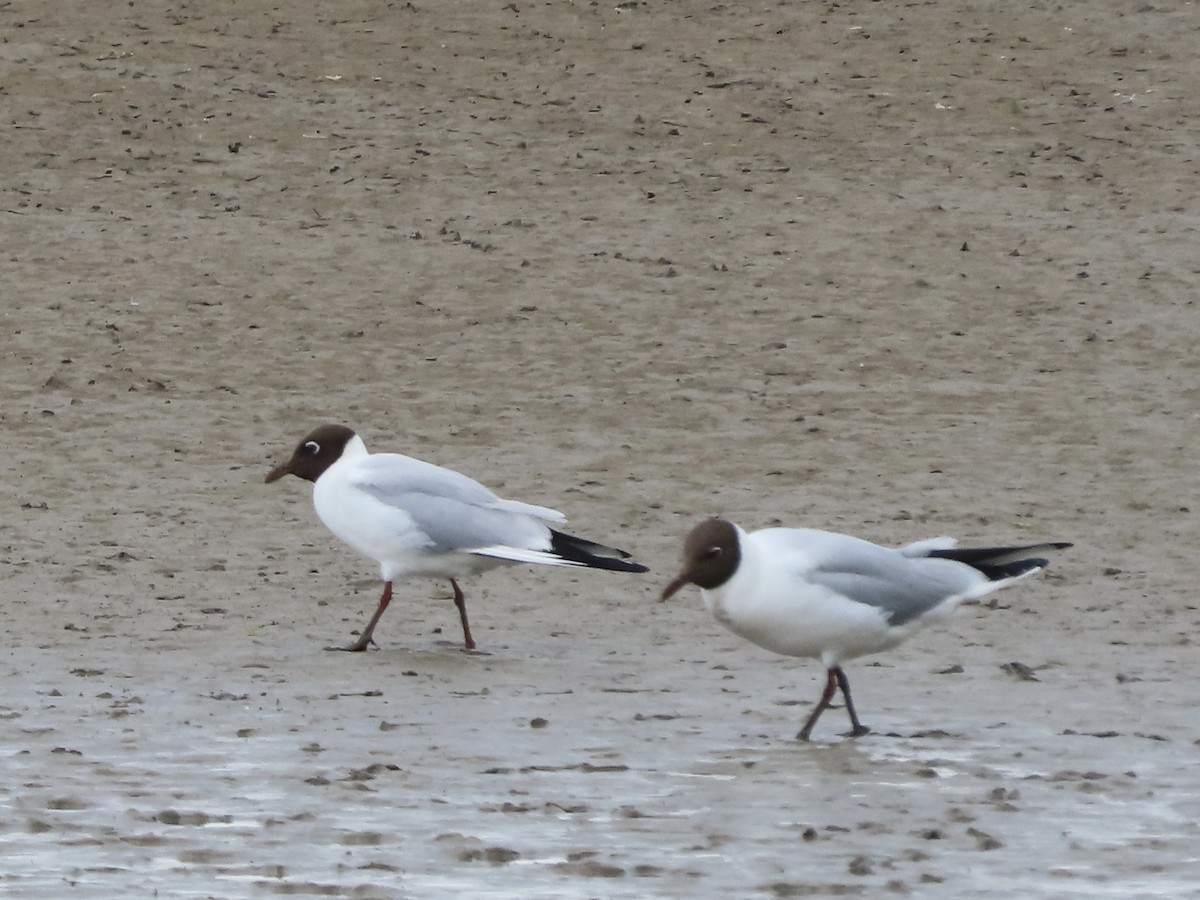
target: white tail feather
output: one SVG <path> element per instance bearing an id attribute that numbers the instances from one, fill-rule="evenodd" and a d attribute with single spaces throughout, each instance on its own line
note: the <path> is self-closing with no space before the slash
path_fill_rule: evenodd
<path id="1" fill-rule="evenodd" d="M 467 552 L 475 555 L 489 557 L 513 562 L 539 564 L 567 567 L 588 567 L 583 563 L 569 560 L 552 553 L 537 550 L 500 545 L 472 549 Z"/>
<path id="2" fill-rule="evenodd" d="M 552 522 L 561 524 L 567 522 L 567 517 L 559 511 L 549 508 L 514 500 L 500 500 L 497 506 L 506 511 L 528 515 L 543 521 Z"/>
<path id="3" fill-rule="evenodd" d="M 907 557 L 916 558 L 928 556 L 931 551 L 953 549 L 957 544 L 957 539 L 946 536 L 921 540 L 902 547 L 899 552 Z"/>

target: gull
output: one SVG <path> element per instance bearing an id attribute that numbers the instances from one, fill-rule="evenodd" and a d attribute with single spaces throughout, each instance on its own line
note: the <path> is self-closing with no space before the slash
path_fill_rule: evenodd
<path id="1" fill-rule="evenodd" d="M 335 536 L 379 565 L 384 587 L 377 608 L 355 643 L 334 649 L 361 652 L 371 644 L 374 629 L 392 599 L 393 582 L 404 576 L 428 576 L 449 579 L 460 616 L 466 650 L 474 650 L 463 593 L 457 579 L 508 564 L 527 563 L 641 573 L 648 568 L 629 560 L 629 553 L 552 529 L 567 518 L 559 511 L 501 497 L 466 475 L 397 453 L 370 454 L 361 438 L 347 426 L 330 424 L 318 427 L 300 442 L 289 461 L 271 470 L 265 480 L 268 484 L 290 474 L 313 483 L 313 501 L 318 517 Z"/>
<path id="2" fill-rule="evenodd" d="M 894 550 L 848 535 L 806 528 L 770 528 L 749 533 L 728 520 L 712 517 L 695 526 L 684 541 L 682 572 L 662 590 L 664 601 L 688 584 L 698 585 L 704 603 L 717 620 L 738 635 L 766 649 L 783 655 L 819 659 L 827 670 L 826 684 L 819 701 L 796 738 L 806 742 L 821 714 L 840 688 L 851 723 L 850 736 L 859 737 L 870 730 L 858 720 L 841 662 L 894 647 L 921 628 L 948 615 L 962 601 L 979 598 L 1044 569 L 1048 560 L 1035 555 L 1072 546 L 1067 542 L 980 549 L 958 549 L 952 537 L 932 538 Z"/>

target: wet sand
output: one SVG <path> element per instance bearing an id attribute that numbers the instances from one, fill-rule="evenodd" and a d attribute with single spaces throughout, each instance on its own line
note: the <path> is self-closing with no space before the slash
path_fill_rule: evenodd
<path id="1" fill-rule="evenodd" d="M 17 898 L 271 895 L 385 897 L 1193 896 L 1199 867 L 1194 579 L 1200 396 L 1196 345 L 1197 23 L 1190 5 L 931 3 L 923 6 L 517 3 L 132 4 L 99 8 L 15 1 L 1 9 L 6 233 L 1 414 L 5 436 L 0 579 L 6 649 L 0 671 L 2 892 Z M 843 530 L 889 544 L 949 533 L 967 542 L 1074 540 L 1048 571 L 887 654 L 847 666 L 869 737 L 844 740 L 844 712 L 827 712 L 808 746 L 792 740 L 824 680 L 818 664 L 772 657 L 722 630 L 691 591 L 657 604 L 688 527 L 715 512 L 753 528 L 782 523 Z M 377 629 L 378 652 L 328 654 L 363 624 L 379 596 L 375 570 L 323 531 L 302 482 L 261 483 L 308 429 L 327 420 L 355 426 L 372 449 L 401 451 L 472 474 L 503 494 L 563 509 L 576 533 L 631 549 L 653 571 L 644 577 L 510 568 L 464 584 L 481 653 L 462 653 L 447 585 L 408 582 Z"/>

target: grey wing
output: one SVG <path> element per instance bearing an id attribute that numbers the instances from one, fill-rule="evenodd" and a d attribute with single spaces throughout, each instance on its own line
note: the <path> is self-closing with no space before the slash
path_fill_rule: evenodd
<path id="1" fill-rule="evenodd" d="M 988 579 L 966 566 L 947 560 L 909 558 L 899 552 L 865 542 L 853 541 L 824 554 L 807 574 L 809 580 L 861 603 L 884 610 L 891 624 L 899 625 L 923 615 L 947 600 L 967 594 Z"/>
<path id="2" fill-rule="evenodd" d="M 382 453 L 370 456 L 358 463 L 354 479 L 356 485 L 389 505 L 401 506 L 399 499 L 415 493 L 444 498 L 475 505 L 486 506 L 502 502 L 496 494 L 474 479 L 455 471 L 399 454 Z"/>
<path id="3" fill-rule="evenodd" d="M 504 500 L 480 483 L 460 473 L 399 454 L 378 454 L 365 460 L 355 480 L 356 486 L 381 502 L 405 512 L 425 537 L 425 546 L 434 552 L 449 552 L 501 545 L 541 549 L 549 546 L 549 528 L 521 509 L 523 505 Z"/>
<path id="4" fill-rule="evenodd" d="M 550 528 L 538 519 L 523 513 L 474 505 L 452 499 L 420 493 L 407 495 L 404 508 L 428 539 L 428 547 L 435 552 L 469 551 L 484 548 L 493 548 L 501 546 L 545 550 L 550 547 Z"/>

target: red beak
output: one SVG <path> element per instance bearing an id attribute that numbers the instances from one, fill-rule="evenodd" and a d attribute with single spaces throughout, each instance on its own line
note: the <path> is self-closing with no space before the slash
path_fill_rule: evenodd
<path id="1" fill-rule="evenodd" d="M 660 598 L 660 602 L 664 601 L 668 599 L 682 588 L 690 582 L 687 573 L 682 573 L 664 587 Z"/>
<path id="2" fill-rule="evenodd" d="M 265 479 L 265 483 L 272 483 L 286 475 L 291 473 L 290 464 L 283 464 L 271 470 L 267 475 Z"/>

